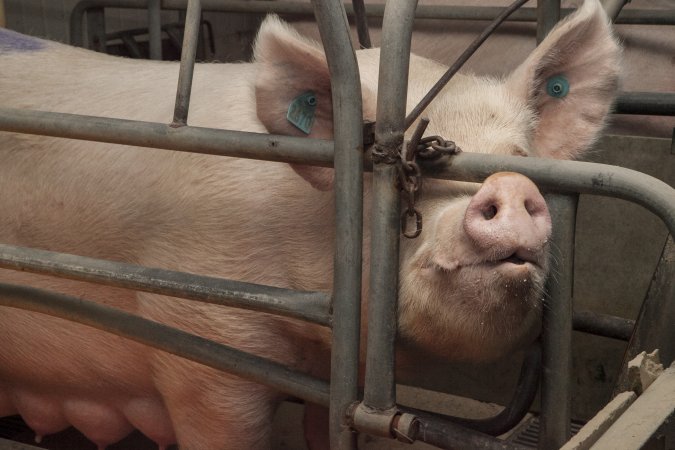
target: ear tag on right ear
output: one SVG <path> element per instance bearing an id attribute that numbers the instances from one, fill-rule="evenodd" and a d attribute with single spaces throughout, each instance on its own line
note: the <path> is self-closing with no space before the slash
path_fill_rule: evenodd
<path id="1" fill-rule="evenodd" d="M 296 127 L 306 134 L 310 134 L 312 126 L 314 122 L 317 99 L 313 91 L 308 91 L 293 99 L 289 106 L 287 113 L 287 120 Z"/>
<path id="2" fill-rule="evenodd" d="M 557 75 L 552 77 L 547 80 L 547 94 L 552 97 L 559 98 L 564 98 L 568 94 L 569 90 L 569 82 L 565 77 L 561 75 Z"/>

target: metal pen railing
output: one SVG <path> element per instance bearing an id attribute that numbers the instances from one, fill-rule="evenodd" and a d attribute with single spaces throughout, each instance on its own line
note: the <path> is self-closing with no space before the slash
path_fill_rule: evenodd
<path id="1" fill-rule="evenodd" d="M 398 199 L 391 166 L 374 161 L 373 236 L 384 237 L 373 241 L 368 356 L 362 408 L 368 415 L 357 414 L 359 337 L 360 323 L 363 150 L 359 77 L 349 39 L 345 12 L 340 1 L 314 3 L 331 73 L 334 114 L 334 142 L 202 128 L 186 125 L 194 52 L 189 51 L 199 23 L 199 0 L 189 0 L 181 73 L 173 125 L 0 108 L 0 130 L 211 154 L 329 166 L 336 168 L 337 235 L 332 316 L 329 294 L 300 292 L 213 278 L 9 246 L 0 245 L 0 267 L 42 273 L 289 316 L 333 327 L 332 373 L 329 384 L 286 367 L 154 322 L 91 303 L 30 288 L 0 285 L 4 304 L 38 311 L 86 323 L 205 364 L 249 378 L 317 404 L 330 405 L 332 449 L 355 449 L 354 434 L 344 419 L 348 411 L 354 428 L 391 437 L 391 427 L 402 439 L 418 439 L 438 445 L 482 444 L 488 449 L 516 447 L 454 425 L 442 417 L 407 417 L 397 413 L 393 353 L 396 319 L 398 231 Z M 631 170 L 598 164 L 464 153 L 423 166 L 423 175 L 445 179 L 479 182 L 496 171 L 514 171 L 526 175 L 545 190 L 563 193 L 546 195 L 553 217 L 558 219 L 553 245 L 562 252 L 556 256 L 558 277 L 548 284 L 549 317 L 544 332 L 543 413 L 541 448 L 553 448 L 568 440 L 569 426 L 569 362 L 569 346 L 572 320 L 571 301 L 572 247 L 576 198 L 579 193 L 612 196 L 638 203 L 658 215 L 675 235 L 675 190 L 663 182 Z M 382 49 L 382 65 L 398 66 L 387 71 L 378 97 L 378 115 L 375 141 L 379 147 L 395 152 L 404 142 L 400 111 L 405 111 L 405 89 L 408 66 L 405 55 L 410 42 L 411 2 L 391 2 L 384 14 L 389 46 Z"/>

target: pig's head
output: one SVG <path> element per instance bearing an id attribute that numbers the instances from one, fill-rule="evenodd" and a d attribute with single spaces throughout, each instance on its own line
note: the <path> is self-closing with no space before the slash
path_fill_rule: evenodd
<path id="1" fill-rule="evenodd" d="M 549 270 L 551 221 L 545 201 L 537 188 L 526 176 L 503 172 L 489 177 L 482 185 L 426 179 L 416 206 L 426 219 L 420 237 L 402 242 L 399 311 L 399 332 L 402 339 L 453 359 L 486 360 L 508 353 L 537 335 L 545 282 Z M 512 74 L 500 80 L 458 74 L 423 113 L 431 120 L 426 134 L 437 134 L 456 142 L 462 151 L 566 159 L 577 158 L 597 139 L 611 107 L 618 84 L 620 49 L 612 35 L 607 18 L 597 0 L 587 0 L 577 12 L 561 22 Z M 316 45 L 301 38 L 274 18 L 263 25 L 256 50 L 256 60 L 265 65 L 256 87 L 259 118 L 271 133 L 303 135 L 285 119 L 289 102 L 307 90 L 317 94 L 319 103 L 311 136 L 329 138 L 332 134 L 329 78 L 324 55 Z M 409 78 L 408 109 L 415 105 L 447 68 L 436 63 L 413 55 Z M 364 116 L 373 117 L 380 50 L 358 51 L 363 90 Z M 331 170 L 296 166 L 295 171 L 319 190 L 331 187 Z"/>

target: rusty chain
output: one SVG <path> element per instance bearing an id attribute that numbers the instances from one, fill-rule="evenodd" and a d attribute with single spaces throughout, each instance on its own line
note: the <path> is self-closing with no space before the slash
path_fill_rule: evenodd
<path id="1" fill-rule="evenodd" d="M 404 236 L 410 239 L 415 238 L 422 232 L 423 218 L 421 213 L 415 206 L 416 193 L 420 190 L 422 184 L 421 169 L 415 160 L 417 156 L 422 159 L 431 160 L 439 158 L 444 155 L 453 155 L 462 151 L 453 141 L 448 141 L 439 136 L 433 136 L 421 137 L 429 124 L 428 118 L 421 118 L 410 141 L 402 147 L 400 156 L 399 175 L 399 187 L 407 204 L 407 208 L 401 216 L 401 231 Z M 413 217 L 415 221 L 415 229 L 411 232 L 407 231 L 408 221 Z"/>

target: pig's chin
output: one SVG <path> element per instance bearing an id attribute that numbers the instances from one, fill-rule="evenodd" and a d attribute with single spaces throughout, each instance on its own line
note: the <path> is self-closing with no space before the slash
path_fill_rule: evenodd
<path id="1" fill-rule="evenodd" d="M 432 262 L 405 271 L 401 280 L 400 331 L 402 338 L 407 341 L 413 341 L 444 357 L 455 360 L 484 361 L 498 358 L 517 350 L 532 341 L 539 332 L 541 303 L 546 272 L 546 262 L 525 261 L 514 254 L 505 258 L 446 267 Z"/>

